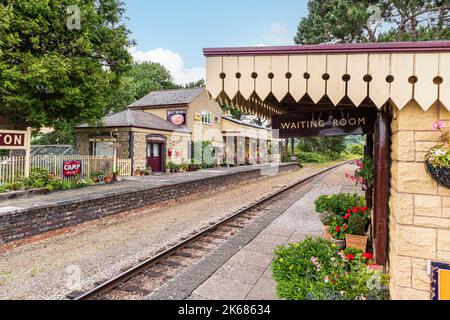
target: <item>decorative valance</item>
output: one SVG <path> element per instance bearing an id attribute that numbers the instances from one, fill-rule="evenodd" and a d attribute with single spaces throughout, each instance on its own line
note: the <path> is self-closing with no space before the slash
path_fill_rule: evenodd
<path id="1" fill-rule="evenodd" d="M 229 104 L 247 112 L 267 117 L 284 112 L 282 106 L 284 100 L 288 97 L 298 102 L 307 95 L 314 104 L 327 97 L 335 107 L 345 98 L 350 100 L 355 106 L 359 106 L 369 98 L 374 105 L 380 108 L 389 100 L 400 110 L 413 99 L 425 112 L 438 101 L 450 111 L 450 40 L 433 42 L 376 44 L 329 45 L 274 47 L 205 49 L 206 63 L 206 76 L 207 88 L 211 95 L 222 103 Z"/>

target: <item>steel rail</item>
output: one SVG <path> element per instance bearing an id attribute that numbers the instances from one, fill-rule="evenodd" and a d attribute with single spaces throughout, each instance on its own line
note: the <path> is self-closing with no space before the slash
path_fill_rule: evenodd
<path id="1" fill-rule="evenodd" d="M 99 296 L 103 293 L 107 293 L 140 273 L 180 250 L 187 247 L 192 243 L 201 238 L 206 236 L 220 227 L 259 206 L 296 187 L 306 183 L 324 174 L 334 170 L 342 166 L 355 162 L 355 160 L 350 160 L 319 171 L 289 185 L 269 195 L 264 197 L 253 203 L 240 209 L 234 214 L 221 220 L 208 228 L 175 245 L 164 251 L 128 270 L 72 300 L 92 300 Z"/>

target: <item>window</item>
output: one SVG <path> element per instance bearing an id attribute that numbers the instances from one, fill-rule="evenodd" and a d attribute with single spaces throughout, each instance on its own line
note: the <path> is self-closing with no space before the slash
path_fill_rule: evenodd
<path id="1" fill-rule="evenodd" d="M 215 115 L 215 124 L 219 124 L 220 122 L 220 117 L 217 115 Z"/>
<path id="2" fill-rule="evenodd" d="M 94 156 L 97 157 L 113 157 L 114 152 L 113 143 L 114 142 L 94 142 Z"/>
<path id="3" fill-rule="evenodd" d="M 202 123 L 207 124 L 211 124 L 211 114 L 210 112 L 202 111 L 201 116 L 202 114 Z"/>

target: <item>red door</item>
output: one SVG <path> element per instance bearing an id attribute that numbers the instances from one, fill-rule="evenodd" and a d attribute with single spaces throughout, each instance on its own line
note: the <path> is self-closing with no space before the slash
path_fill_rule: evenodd
<path id="1" fill-rule="evenodd" d="M 148 143 L 147 151 L 148 159 L 148 165 L 152 170 L 152 172 L 162 172 L 162 148 L 163 144 L 159 143 Z"/>

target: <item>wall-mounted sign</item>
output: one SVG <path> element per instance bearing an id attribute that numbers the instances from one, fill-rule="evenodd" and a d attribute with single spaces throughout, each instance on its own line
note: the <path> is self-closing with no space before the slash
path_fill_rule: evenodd
<path id="1" fill-rule="evenodd" d="M 168 121 L 177 126 L 186 126 L 187 122 L 186 117 L 186 111 L 182 110 L 180 111 L 168 111 Z"/>
<path id="2" fill-rule="evenodd" d="M 197 122 L 201 122 L 202 120 L 202 115 L 199 113 L 195 113 L 194 117 L 194 121 Z"/>
<path id="3" fill-rule="evenodd" d="M 349 110 L 335 110 L 312 112 L 293 113 L 273 116 L 272 121 L 272 128 L 279 131 L 279 138 L 306 137 L 313 137 L 355 135 L 374 134 L 374 125 L 377 117 L 377 113 L 376 109 L 368 108 L 357 108 Z"/>
<path id="4" fill-rule="evenodd" d="M 450 300 L 450 264 L 446 263 L 432 262 L 431 267 L 431 283 L 432 287 L 431 292 L 431 296 L 432 300 Z"/>
<path id="5" fill-rule="evenodd" d="M 71 177 L 80 176 L 82 172 L 82 161 L 76 160 L 71 160 L 69 161 L 63 161 L 63 176 L 66 177 Z"/>

